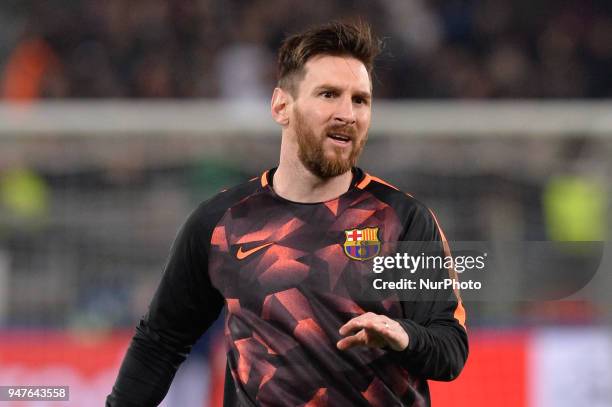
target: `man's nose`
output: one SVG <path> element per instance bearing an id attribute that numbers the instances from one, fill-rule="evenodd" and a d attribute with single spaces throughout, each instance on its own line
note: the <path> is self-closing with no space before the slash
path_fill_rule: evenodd
<path id="1" fill-rule="evenodd" d="M 334 117 L 334 121 L 338 122 L 342 122 L 344 124 L 354 124 L 356 120 L 355 117 L 355 113 L 351 97 L 339 97 Z"/>

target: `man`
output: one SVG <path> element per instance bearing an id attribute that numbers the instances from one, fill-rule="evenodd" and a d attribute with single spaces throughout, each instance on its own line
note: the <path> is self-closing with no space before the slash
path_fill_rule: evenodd
<path id="1" fill-rule="evenodd" d="M 449 249 L 433 214 L 416 200 L 354 166 L 366 142 L 371 113 L 372 91 L 371 70 L 378 47 L 367 26 L 333 23 L 287 38 L 279 51 L 279 83 L 272 96 L 271 113 L 283 130 L 279 165 L 247 183 L 221 193 L 199 206 L 186 222 L 176 239 L 162 280 L 146 316 L 141 320 L 106 406 L 155 406 L 163 399 L 177 369 L 194 343 L 218 316 L 223 306 L 227 306 L 225 325 L 227 362 L 224 404 L 228 406 L 281 405 L 378 406 L 429 406 L 427 379 L 453 380 L 466 362 L 468 350 L 462 303 L 453 293 L 450 301 L 375 301 L 354 297 L 352 268 L 378 252 L 380 242 L 415 241 L 435 242 L 441 252 Z M 354 244 L 367 240 L 372 244 L 371 251 Z"/>

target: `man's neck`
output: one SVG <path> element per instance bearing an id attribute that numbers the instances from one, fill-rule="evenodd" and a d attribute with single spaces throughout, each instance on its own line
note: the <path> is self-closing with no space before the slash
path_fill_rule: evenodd
<path id="1" fill-rule="evenodd" d="M 335 177 L 324 179 L 318 177 L 311 172 L 299 161 L 292 163 L 281 160 L 279 166 L 275 172 L 273 178 L 273 188 L 276 194 L 288 200 L 303 203 L 311 203 L 327 201 L 336 198 L 346 192 L 350 187 L 353 177 L 352 172 L 350 171 Z"/>

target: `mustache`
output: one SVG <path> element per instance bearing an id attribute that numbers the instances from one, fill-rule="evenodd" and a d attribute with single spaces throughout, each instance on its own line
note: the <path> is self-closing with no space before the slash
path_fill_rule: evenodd
<path id="1" fill-rule="evenodd" d="M 326 134 L 333 133 L 340 133 L 348 136 L 352 139 L 356 139 L 356 130 L 354 126 L 348 125 L 337 124 L 335 125 L 331 125 L 326 128 Z"/>

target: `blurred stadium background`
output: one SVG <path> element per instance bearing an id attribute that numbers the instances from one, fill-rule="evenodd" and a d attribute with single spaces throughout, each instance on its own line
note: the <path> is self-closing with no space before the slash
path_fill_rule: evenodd
<path id="1" fill-rule="evenodd" d="M 3 1 L 0 5 L 0 289 L 0 385 L 71 385 L 71 406 L 101 405 L 112 385 L 135 323 L 146 310 L 177 228 L 197 203 L 226 187 L 246 180 L 277 163 L 280 137 L 266 109 L 275 77 L 274 52 L 284 34 L 335 17 L 365 16 L 386 44 L 376 70 L 373 128 L 361 166 L 420 198 L 437 212 L 450 240 L 501 242 L 523 240 L 600 241 L 609 237 L 612 175 L 612 55 L 612 5 L 605 1 L 441 1 L 407 0 L 290 2 L 286 0 L 250 1 L 186 0 L 164 1 Z M 450 384 L 432 383 L 433 406 L 612 406 L 612 301 L 606 299 L 612 287 L 609 250 L 586 298 L 546 303 L 473 302 L 467 305 L 472 354 L 461 377 Z M 219 406 L 225 359 L 218 326 L 204 336 L 180 370 L 164 406 Z"/>

